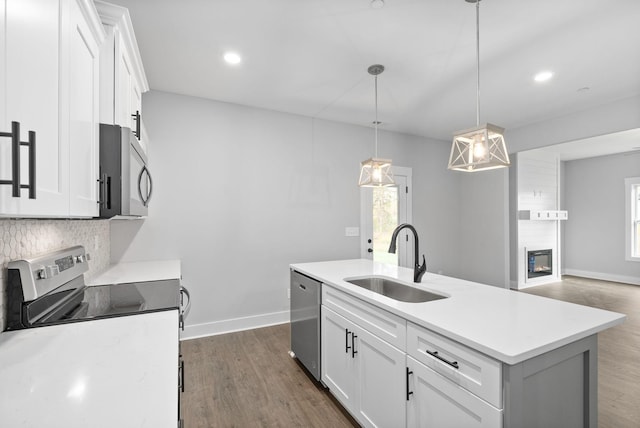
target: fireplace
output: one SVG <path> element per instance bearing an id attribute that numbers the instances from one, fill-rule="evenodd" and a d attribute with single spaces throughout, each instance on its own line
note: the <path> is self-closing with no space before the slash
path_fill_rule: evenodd
<path id="1" fill-rule="evenodd" d="M 530 279 L 553 274 L 552 257 L 552 249 L 544 249 L 546 250 L 527 251 L 527 278 Z"/>

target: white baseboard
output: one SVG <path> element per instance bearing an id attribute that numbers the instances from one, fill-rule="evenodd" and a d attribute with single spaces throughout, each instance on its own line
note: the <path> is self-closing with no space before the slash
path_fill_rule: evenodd
<path id="1" fill-rule="evenodd" d="M 254 316 L 225 320 L 193 325 L 189 325 L 185 326 L 185 330 L 181 334 L 181 340 L 185 340 L 234 332 L 264 327 L 286 323 L 290 322 L 290 310 L 285 311 L 258 315 Z"/>
<path id="2" fill-rule="evenodd" d="M 595 279 L 630 284 L 636 285 L 640 285 L 640 278 L 631 276 L 611 274 L 608 273 L 594 272 L 580 270 L 565 268 L 563 273 L 566 275 Z"/>

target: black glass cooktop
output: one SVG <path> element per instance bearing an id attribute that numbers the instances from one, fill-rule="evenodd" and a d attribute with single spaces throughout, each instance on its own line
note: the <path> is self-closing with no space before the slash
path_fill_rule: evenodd
<path id="1" fill-rule="evenodd" d="M 176 309 L 180 309 L 180 284 L 178 280 L 155 281 L 84 287 L 77 292 L 74 305 L 68 305 L 65 310 L 46 317 L 35 324 L 48 325 L 61 323 L 140 314 L 159 311 Z"/>

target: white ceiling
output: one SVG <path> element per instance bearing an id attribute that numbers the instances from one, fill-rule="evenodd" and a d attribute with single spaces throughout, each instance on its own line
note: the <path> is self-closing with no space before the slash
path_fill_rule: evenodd
<path id="1" fill-rule="evenodd" d="M 366 71 L 370 64 L 381 63 L 387 68 L 379 78 L 379 117 L 385 129 L 445 140 L 449 140 L 453 131 L 476 126 L 475 5 L 462 0 L 385 0 L 384 9 L 371 9 L 369 0 L 109 0 L 129 8 L 150 86 L 154 89 L 368 126 L 374 120 L 374 81 Z M 485 0 L 480 3 L 481 120 L 511 129 L 640 94 L 640 0 Z M 228 66 L 221 58 L 226 50 L 238 51 L 244 59 L 240 66 Z M 532 81 L 534 73 L 549 69 L 556 73 L 552 80 L 542 84 Z"/>

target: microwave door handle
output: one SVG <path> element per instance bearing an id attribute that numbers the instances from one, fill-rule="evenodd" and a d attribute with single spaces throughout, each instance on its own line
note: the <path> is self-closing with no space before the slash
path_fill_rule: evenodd
<path id="1" fill-rule="evenodd" d="M 144 207 L 147 203 L 147 199 L 143 196 L 142 191 L 141 185 L 142 183 L 142 178 L 145 172 L 147 166 L 143 166 L 139 173 L 138 178 L 138 184 L 137 188 L 139 197 Z"/>
<path id="2" fill-rule="evenodd" d="M 152 177 L 148 168 L 145 165 L 145 169 L 148 179 L 148 190 L 146 202 L 146 205 L 148 205 L 151 198 L 152 197 L 153 185 Z"/>

